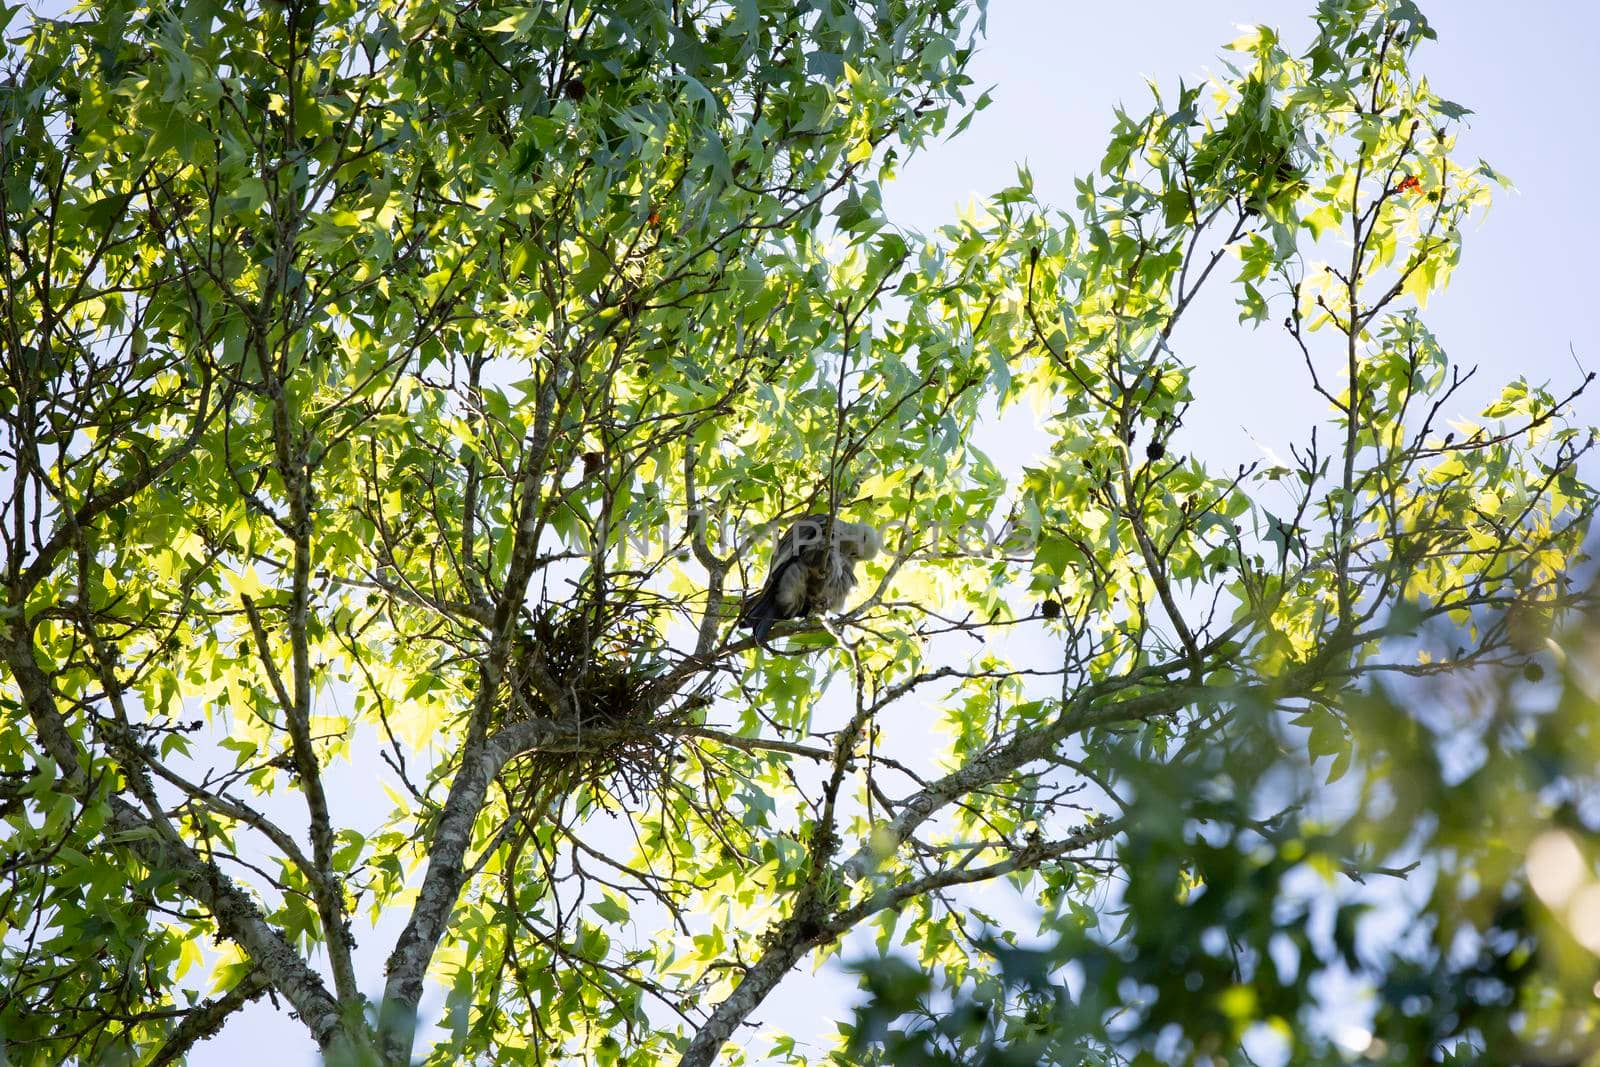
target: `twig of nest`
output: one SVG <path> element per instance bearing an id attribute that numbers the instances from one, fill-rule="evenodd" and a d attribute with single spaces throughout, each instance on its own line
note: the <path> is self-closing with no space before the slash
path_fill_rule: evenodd
<path id="1" fill-rule="evenodd" d="M 681 719 L 680 711 L 653 706 L 652 684 L 660 672 L 659 637 L 641 613 L 611 612 L 583 601 L 565 605 L 544 604 L 533 610 L 513 650 L 502 708 L 503 722 L 510 724 L 540 717 L 562 728 L 570 740 L 514 762 L 501 775 L 508 788 L 525 796 L 524 815 L 537 817 L 549 804 L 587 785 L 597 804 L 611 798 L 633 802 L 659 789 L 671 772 L 675 734 L 665 728 Z"/>

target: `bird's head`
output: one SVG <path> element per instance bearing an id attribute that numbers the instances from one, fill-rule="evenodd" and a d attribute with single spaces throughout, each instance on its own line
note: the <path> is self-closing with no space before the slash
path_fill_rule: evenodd
<path id="1" fill-rule="evenodd" d="M 874 527 L 864 523 L 840 522 L 838 526 L 837 538 L 840 554 L 853 561 L 870 559 L 876 556 L 882 547 L 880 535 Z"/>

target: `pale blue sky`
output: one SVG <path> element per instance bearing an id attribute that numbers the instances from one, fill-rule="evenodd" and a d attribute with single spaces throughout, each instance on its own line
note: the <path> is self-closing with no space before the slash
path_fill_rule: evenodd
<path id="1" fill-rule="evenodd" d="M 1577 380 L 1568 345 L 1588 367 L 1600 364 L 1592 318 L 1593 283 L 1583 262 L 1600 244 L 1591 197 L 1598 169 L 1592 80 L 1600 65 L 1600 12 L 1589 3 L 1434 0 L 1422 4 L 1440 34 L 1419 61 L 1440 93 L 1475 110 L 1462 141 L 1464 155 L 1481 155 L 1516 181 L 1518 192 L 1504 195 L 1469 242 L 1450 289 L 1429 306 L 1428 321 L 1457 361 L 1483 364 L 1483 378 L 1496 383 L 1518 374 L 1564 382 Z M 1069 206 L 1073 177 L 1096 167 L 1116 103 L 1144 106 L 1146 75 L 1168 84 L 1203 73 L 1240 23 L 1268 22 L 1282 27 L 1290 43 L 1303 41 L 1314 0 L 991 0 L 988 41 L 971 70 L 980 87 L 994 85 L 994 102 L 960 139 L 910 162 L 885 197 L 891 218 L 908 227 L 929 229 L 953 217 L 956 203 L 1010 184 L 1017 162 L 1027 161 L 1042 199 Z M 1273 328 L 1252 334 L 1239 327 L 1226 300 L 1202 309 L 1177 340 L 1180 356 L 1196 365 L 1197 402 L 1185 447 L 1208 459 L 1236 463 L 1300 438 L 1315 410 L 1304 406 L 1304 370 Z M 191 1063 L 245 1066 L 311 1063 L 315 1055 L 302 1027 L 263 1000 L 196 1052 Z M 759 1018 L 803 1034 L 826 1030 L 852 998 L 852 986 L 827 970 L 815 977 L 804 967 L 780 988 Z M 365 936 L 363 975 L 375 992 L 387 937 Z M 1002 461 L 1018 462 L 1028 442 L 1026 435 L 1011 440 Z M 1581 415 L 1595 422 L 1593 404 Z"/>
<path id="2" fill-rule="evenodd" d="M 1430 303 L 1426 318 L 1456 362 L 1479 363 L 1482 389 L 1519 374 L 1576 383 L 1569 343 L 1586 365 L 1598 364 L 1592 314 L 1594 284 L 1578 257 L 1595 249 L 1600 227 L 1591 204 L 1599 158 L 1594 77 L 1600 70 L 1600 4 L 1552 1 L 1518 3 L 1432 0 L 1421 5 L 1440 35 L 1422 50 L 1418 64 L 1437 92 L 1474 110 L 1459 143 L 1462 158 L 1486 158 L 1517 184 L 1468 235 L 1463 260 L 1447 291 Z M 1290 46 L 1308 39 L 1313 0 L 1124 0 L 1119 4 L 1076 0 L 991 0 L 988 42 L 970 69 L 979 86 L 994 85 L 994 102 L 963 135 L 911 163 L 884 197 L 890 217 L 905 225 L 930 229 L 948 218 L 953 204 L 1012 183 L 1017 162 L 1026 161 L 1041 199 L 1066 207 L 1074 201 L 1073 179 L 1098 167 L 1113 107 L 1124 101 L 1136 114 L 1148 107 L 1147 77 L 1169 87 L 1220 66 L 1215 59 L 1240 24 L 1268 23 L 1281 27 Z M 1253 334 L 1237 326 L 1231 295 L 1219 287 L 1179 331 L 1179 356 L 1195 366 L 1197 403 L 1188 421 L 1189 447 L 1208 460 L 1251 460 L 1304 434 L 1309 408 L 1279 399 L 1306 397 L 1304 370 L 1274 325 Z M 1237 432 L 1246 425 L 1256 442 Z"/>

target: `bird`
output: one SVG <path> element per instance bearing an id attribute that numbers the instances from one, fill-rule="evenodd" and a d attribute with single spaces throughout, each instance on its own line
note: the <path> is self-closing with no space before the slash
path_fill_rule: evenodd
<path id="1" fill-rule="evenodd" d="M 878 531 L 869 524 L 830 519 L 828 514 L 812 514 L 799 519 L 785 532 L 775 547 L 764 588 L 744 602 L 737 625 L 752 629 L 756 641 L 763 642 L 775 621 L 806 617 L 821 611 L 838 612 L 856 583 L 855 563 L 876 556 L 882 544 Z"/>

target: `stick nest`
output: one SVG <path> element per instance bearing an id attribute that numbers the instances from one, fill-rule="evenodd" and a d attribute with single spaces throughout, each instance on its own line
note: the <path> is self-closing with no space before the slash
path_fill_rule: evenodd
<path id="1" fill-rule="evenodd" d="M 565 730 L 567 738 L 508 765 L 501 778 L 510 787 L 538 794 L 533 807 L 589 784 L 599 804 L 609 799 L 634 801 L 659 788 L 671 769 L 676 736 L 663 730 L 681 716 L 677 709 L 664 709 L 654 684 L 662 670 L 659 636 L 641 609 L 607 610 L 592 603 L 544 604 L 530 612 L 513 648 L 508 671 L 502 721 L 507 725 L 536 718 L 549 720 Z"/>

